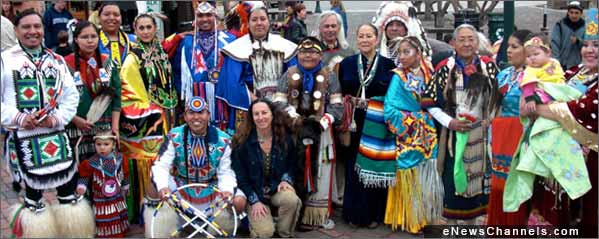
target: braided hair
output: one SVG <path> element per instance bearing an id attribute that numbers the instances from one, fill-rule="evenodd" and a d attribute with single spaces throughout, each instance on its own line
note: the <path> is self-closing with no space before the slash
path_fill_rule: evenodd
<path id="1" fill-rule="evenodd" d="M 84 20 L 82 20 L 77 23 L 73 32 L 73 39 L 75 39 L 80 35 L 83 30 L 84 29 L 88 27 L 92 27 L 96 33 L 98 33 L 98 29 L 95 25 L 88 21 Z M 73 47 L 73 51 L 75 59 L 75 71 L 79 71 L 80 67 L 80 63 L 79 62 L 80 58 L 80 54 L 79 52 L 80 48 L 76 41 L 74 41 Z M 101 56 L 101 54 L 98 45 L 95 50 L 95 57 L 97 64 L 102 65 Z"/>

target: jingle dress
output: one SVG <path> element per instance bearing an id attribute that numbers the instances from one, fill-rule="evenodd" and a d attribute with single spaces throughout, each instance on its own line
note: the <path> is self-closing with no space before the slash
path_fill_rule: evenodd
<path id="1" fill-rule="evenodd" d="M 95 214 L 96 226 L 96 236 L 102 238 L 121 237 L 125 237 L 129 226 L 127 208 L 125 198 L 122 194 L 122 190 L 128 187 L 127 180 L 125 180 L 122 168 L 123 164 L 122 158 L 120 154 L 111 153 L 109 156 L 105 157 L 96 154 L 87 160 L 81 162 L 79 166 L 79 174 L 80 176 L 79 183 L 86 186 L 91 185 L 90 189 L 92 206 Z"/>
<path id="2" fill-rule="evenodd" d="M 122 92 L 122 105 L 120 125 L 121 147 L 125 168 L 125 176 L 129 178 L 131 187 L 130 198 L 136 198 L 128 202 L 130 210 L 130 218 L 134 218 L 139 211 L 137 203 L 142 201 L 146 191 L 150 186 L 150 168 L 158 153 L 159 148 L 175 119 L 173 110 L 177 103 L 177 96 L 171 80 L 171 67 L 166 54 L 155 39 L 151 44 L 138 43 L 133 46 L 124 63 L 120 72 Z"/>

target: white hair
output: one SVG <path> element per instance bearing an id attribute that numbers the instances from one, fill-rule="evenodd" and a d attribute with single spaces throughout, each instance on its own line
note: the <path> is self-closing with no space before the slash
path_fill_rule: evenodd
<path id="1" fill-rule="evenodd" d="M 329 16 L 333 15 L 336 17 L 337 23 L 339 27 L 339 30 L 337 34 L 337 40 L 339 44 L 342 49 L 346 49 L 349 47 L 349 43 L 347 41 L 345 37 L 343 24 L 341 16 L 334 11 L 328 10 L 326 11 L 325 11 L 320 15 L 318 20 L 319 26 L 316 30 L 316 35 L 318 39 L 323 40 L 320 31 L 320 26 Z"/>
<path id="2" fill-rule="evenodd" d="M 454 30 L 453 35 L 453 39 L 456 40 L 457 40 L 457 36 L 460 30 L 464 29 L 468 29 L 475 33 L 474 35 L 476 40 L 480 43 L 479 35 L 476 33 L 478 33 L 477 29 L 473 26 L 469 24 L 465 23 L 460 25 Z"/>
<path id="3" fill-rule="evenodd" d="M 491 43 L 489 39 L 481 32 L 477 32 L 478 40 L 479 38 L 479 43 L 478 50 L 480 55 L 493 56 L 493 51 Z"/>

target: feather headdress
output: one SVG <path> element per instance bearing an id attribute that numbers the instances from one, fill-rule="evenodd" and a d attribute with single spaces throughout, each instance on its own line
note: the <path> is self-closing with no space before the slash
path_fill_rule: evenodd
<path id="1" fill-rule="evenodd" d="M 389 57 L 395 60 L 395 55 L 394 51 L 397 50 L 397 43 L 397 39 L 387 39 L 385 32 L 385 29 L 388 24 L 393 21 L 400 21 L 407 29 L 407 36 L 413 36 L 418 38 L 423 48 L 423 53 L 429 61 L 432 54 L 432 50 L 427 40 L 425 31 L 420 21 L 417 17 L 417 12 L 415 7 L 410 2 L 396 1 L 383 1 L 379 7 L 372 21 L 375 26 L 379 29 L 379 34 L 381 34 L 381 44 L 380 51 L 383 56 Z"/>

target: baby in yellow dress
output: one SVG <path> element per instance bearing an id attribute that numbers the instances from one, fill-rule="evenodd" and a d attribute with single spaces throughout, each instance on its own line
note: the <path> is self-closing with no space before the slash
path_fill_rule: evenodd
<path id="1" fill-rule="evenodd" d="M 565 84 L 564 72 L 558 60 L 551 58 L 551 50 L 549 46 L 549 39 L 545 36 L 540 34 L 536 35 L 524 43 L 527 60 L 527 66 L 520 80 L 520 87 L 522 90 L 522 98 L 525 102 L 525 110 L 529 113 L 536 111 L 536 104 L 544 103 L 543 104 L 553 101 L 553 98 L 543 90 L 539 84 L 546 83 L 552 83 Z"/>

